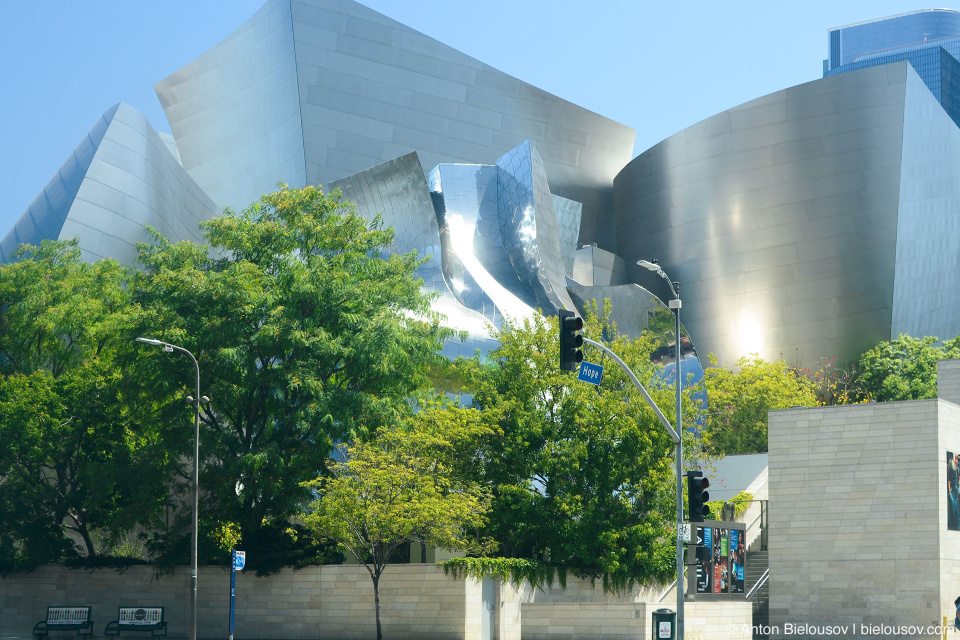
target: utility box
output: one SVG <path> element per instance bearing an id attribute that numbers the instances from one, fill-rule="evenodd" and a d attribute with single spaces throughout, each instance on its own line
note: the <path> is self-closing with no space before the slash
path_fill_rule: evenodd
<path id="1" fill-rule="evenodd" d="M 652 638 L 655 640 L 676 640 L 676 612 L 670 609 L 661 608 L 653 612 L 652 617 Z"/>

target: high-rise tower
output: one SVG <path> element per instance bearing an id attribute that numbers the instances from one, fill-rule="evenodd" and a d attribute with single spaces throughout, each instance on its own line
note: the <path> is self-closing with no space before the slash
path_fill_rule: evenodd
<path id="1" fill-rule="evenodd" d="M 947 9 L 930 9 L 911 12 L 835 28 L 828 31 L 828 58 L 823 61 L 823 76 L 827 77 L 854 70 L 904 60 L 908 61 L 952 119 L 960 125 L 960 38 L 960 12 Z"/>

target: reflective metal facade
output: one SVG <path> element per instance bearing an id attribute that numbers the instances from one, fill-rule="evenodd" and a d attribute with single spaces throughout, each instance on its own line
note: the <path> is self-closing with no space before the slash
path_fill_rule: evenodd
<path id="1" fill-rule="evenodd" d="M 610 300 L 610 318 L 619 334 L 636 337 L 646 330 L 652 332 L 657 345 L 651 356 L 652 360 L 665 364 L 662 376 L 664 381 L 673 382 L 676 356 L 675 319 L 673 313 L 656 295 L 636 284 L 627 284 L 618 286 L 572 286 L 567 289 L 580 312 L 590 307 L 602 308 L 606 300 Z M 702 380 L 704 373 L 696 348 L 685 328 L 681 323 L 681 371 L 684 387 L 695 385 Z M 696 396 L 706 403 L 706 395 L 702 393 Z"/>
<path id="2" fill-rule="evenodd" d="M 340 188 L 343 202 L 354 203 L 358 214 L 368 220 L 380 215 L 384 226 L 393 228 L 395 232 L 393 245 L 389 249 L 389 253 L 405 253 L 415 250 L 420 258 L 430 259 L 418 269 L 417 275 L 424 280 L 424 286 L 431 291 L 445 291 L 441 266 L 441 253 L 439 231 L 436 216 L 426 180 L 416 153 L 411 153 L 331 183 L 327 187 L 328 192 Z"/>
<path id="3" fill-rule="evenodd" d="M 620 255 L 632 266 L 639 258 L 659 258 L 667 272 L 682 284 L 683 299 L 697 301 L 684 307 L 684 323 L 704 352 L 714 352 L 726 366 L 738 357 L 754 352 L 767 359 L 785 358 L 790 363 L 810 363 L 824 356 L 854 361 L 864 350 L 905 330 L 914 335 L 957 336 L 960 313 L 953 304 L 960 240 L 953 227 L 960 227 L 960 187 L 957 183 L 958 130 L 906 61 L 845 73 L 777 92 L 717 115 L 676 134 L 634 159 L 614 180 Z M 645 284 L 647 275 L 636 272 L 636 281 Z"/>
<path id="4" fill-rule="evenodd" d="M 660 347 L 653 356 L 671 367 L 674 360 L 673 313 L 651 293 L 637 286 L 567 286 L 563 265 L 574 261 L 575 243 L 580 203 L 552 196 L 535 146 L 529 140 L 502 156 L 495 165 L 440 164 L 431 172 L 428 184 L 416 154 L 409 154 L 331 183 L 328 190 L 341 189 L 343 201 L 355 203 L 357 213 L 368 220 L 381 215 L 384 224 L 397 230 L 389 253 L 414 251 L 431 259 L 418 270 L 426 290 L 440 294 L 432 307 L 453 327 L 468 332 L 465 341 L 448 341 L 443 352 L 451 358 L 489 352 L 498 345 L 490 333 L 501 327 L 506 315 L 518 320 L 534 316 L 536 306 L 550 305 L 543 312 L 553 316 L 560 305 L 583 313 L 589 303 L 611 299 L 614 319 L 621 333 L 637 335 L 646 328 L 657 329 Z M 703 372 L 689 337 L 682 335 L 689 370 L 697 381 Z M 590 246 L 589 250 L 612 257 L 609 253 Z"/>
<path id="5" fill-rule="evenodd" d="M 279 180 L 298 188 L 308 185 L 305 165 L 303 132 L 290 0 L 268 0 L 256 14 L 218 45 L 185 67 L 158 83 L 154 87 L 175 138 L 184 168 L 215 202 L 239 211 L 259 200 L 261 194 L 275 191 Z M 372 162 L 356 170 L 367 169 Z"/>
<path id="6" fill-rule="evenodd" d="M 559 225 L 542 160 L 534 145 L 528 140 L 497 160 L 497 207 L 500 226 L 499 239 L 528 297 L 534 301 L 536 306 L 551 315 L 561 308 L 573 308 L 567 293 L 564 262 L 561 256 Z"/>
<path id="7" fill-rule="evenodd" d="M 430 185 L 437 208 L 444 248 L 450 255 L 443 262 L 446 280 L 461 303 L 499 323 L 496 316 L 504 314 L 517 318 L 529 316 L 537 307 L 550 316 L 561 308 L 573 309 L 573 304 L 566 292 L 565 262 L 572 261 L 574 246 L 568 240 L 561 246 L 560 225 L 543 166 L 536 148 L 529 140 L 499 158 L 495 166 L 441 164 L 431 172 Z M 565 225 L 571 225 L 577 208 L 569 203 L 564 210 Z"/>
<path id="8" fill-rule="evenodd" d="M 960 181 L 960 129 L 939 107 L 925 87 L 914 75 L 908 74 L 905 96 L 901 175 L 899 192 L 893 309 L 891 337 L 903 332 L 913 336 L 933 335 L 945 339 L 960 335 Z"/>
<path id="9" fill-rule="evenodd" d="M 351 0 L 270 0 L 253 18 L 215 48 L 155 86 L 167 114 L 185 167 L 217 203 L 242 208 L 283 180 L 292 185 L 325 184 L 416 150 L 426 172 L 439 163 L 464 162 L 494 164 L 503 152 L 530 138 L 538 145 L 553 193 L 583 203 L 581 240 L 614 248 L 611 179 L 632 156 L 634 131 L 501 72 Z"/>
<path id="10" fill-rule="evenodd" d="M 433 304 L 433 309 L 445 316 L 447 325 L 467 333 L 466 340 L 451 340 L 444 344 L 443 354 L 449 358 L 472 357 L 478 350 L 484 355 L 498 345 L 497 341 L 491 337 L 492 320 L 464 305 L 455 297 L 444 280 L 442 265 L 443 259 L 437 215 L 419 159 L 416 153 L 412 153 L 328 184 L 328 190 L 340 189 L 345 202 L 355 203 L 357 214 L 370 221 L 380 214 L 384 225 L 395 228 L 394 242 L 390 248 L 390 253 L 406 253 L 415 250 L 420 257 L 429 257 L 429 261 L 419 267 L 417 275 L 424 280 L 424 290 L 441 294 Z"/>
<path id="11" fill-rule="evenodd" d="M 8 262 L 19 243 L 37 244 L 44 239 L 69 239 L 79 235 L 83 259 L 90 261 L 105 258 L 114 258 L 125 264 L 133 264 L 136 257 L 136 243 L 149 240 L 144 227 L 150 224 L 173 241 L 184 240 L 203 241 L 197 224 L 216 215 L 219 209 L 187 174 L 171 153 L 168 146 L 140 113 L 128 105 L 120 103 L 105 113 L 0 243 L 0 261 Z"/>

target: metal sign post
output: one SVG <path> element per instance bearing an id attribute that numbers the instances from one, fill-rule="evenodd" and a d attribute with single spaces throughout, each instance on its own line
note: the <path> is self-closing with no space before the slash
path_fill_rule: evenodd
<path id="1" fill-rule="evenodd" d="M 233 550 L 231 558 L 230 602 L 229 625 L 229 640 L 234 640 L 235 597 L 236 583 L 236 571 L 244 569 L 245 563 L 245 551 Z"/>

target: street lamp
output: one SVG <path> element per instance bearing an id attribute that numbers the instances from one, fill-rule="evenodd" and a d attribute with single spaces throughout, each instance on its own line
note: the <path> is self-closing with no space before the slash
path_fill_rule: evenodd
<path id="1" fill-rule="evenodd" d="M 672 282 L 656 260 L 638 260 L 637 265 L 656 273 L 667 282 L 673 297 L 668 303 L 668 307 L 673 310 L 675 317 L 675 334 L 676 352 L 675 363 L 676 423 L 676 432 L 680 437 L 676 442 L 676 484 L 677 522 L 677 546 L 676 561 L 677 583 L 677 640 L 683 640 L 684 636 L 683 607 L 684 603 L 684 586 L 683 582 L 684 562 L 684 551 L 683 542 L 680 538 L 680 530 L 683 523 L 682 464 L 683 455 L 682 440 L 681 405 L 681 362 L 682 358 L 679 313 L 681 305 L 681 300 L 679 294 L 679 282 Z"/>
<path id="2" fill-rule="evenodd" d="M 199 367 L 196 359 L 191 352 L 181 347 L 154 339 L 137 337 L 135 341 L 155 346 L 161 346 L 165 352 L 177 351 L 187 355 L 194 364 L 196 374 L 195 395 L 186 397 L 187 403 L 194 405 L 194 449 L 192 475 L 193 494 L 192 509 L 191 574 L 190 613 L 190 640 L 197 640 L 197 592 L 198 570 L 198 514 L 199 480 L 198 464 L 199 452 L 199 419 L 200 403 L 208 404 L 209 400 L 206 396 L 200 397 L 200 380 Z"/>

